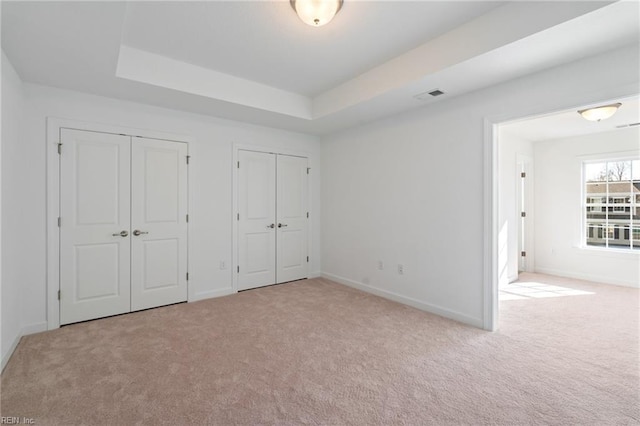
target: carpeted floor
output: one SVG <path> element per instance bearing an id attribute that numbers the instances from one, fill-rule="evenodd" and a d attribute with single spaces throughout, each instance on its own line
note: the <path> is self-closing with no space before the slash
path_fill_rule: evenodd
<path id="1" fill-rule="evenodd" d="M 73 325 L 23 338 L 1 377 L 1 415 L 33 418 L 38 425 L 113 424 L 146 424 L 291 425 L 296 424 L 517 425 L 540 424 L 565 425 L 628 425 L 640 422 L 638 356 L 638 290 L 525 274 L 520 281 L 549 283 L 593 294 L 552 297 L 523 297 L 501 302 L 501 331 L 489 333 L 324 280 L 315 279 L 259 289 L 222 298 L 167 307 Z"/>

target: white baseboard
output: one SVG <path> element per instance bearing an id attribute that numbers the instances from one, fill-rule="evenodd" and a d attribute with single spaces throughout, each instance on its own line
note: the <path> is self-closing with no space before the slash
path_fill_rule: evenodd
<path id="1" fill-rule="evenodd" d="M 1 365 L 0 371 L 4 370 L 9 360 L 13 354 L 19 343 L 22 337 L 31 334 L 47 331 L 47 322 L 42 322 L 25 326 L 21 329 L 14 339 L 8 350 L 2 354 Z"/>
<path id="2" fill-rule="evenodd" d="M 328 273 L 322 273 L 321 276 L 329 280 L 391 300 L 414 307 L 418 309 L 467 324 L 479 328 L 483 328 L 484 324 L 482 318 L 475 318 L 462 313 L 438 306 L 385 290 L 366 285 L 356 281 L 341 277 Z"/>
<path id="3" fill-rule="evenodd" d="M 47 326 L 47 322 L 45 321 L 46 322 L 42 322 L 29 325 L 23 327 L 22 330 L 22 336 L 47 331 L 48 327 Z"/>
<path id="4" fill-rule="evenodd" d="M 536 267 L 535 272 L 544 274 L 577 279 L 599 283 L 635 288 L 640 288 L 640 283 L 635 283 L 626 281 L 611 279 L 611 277 L 605 276 L 600 276 L 592 274 L 588 274 L 571 271 L 560 270 L 551 268 Z"/>
<path id="5" fill-rule="evenodd" d="M 228 288 L 218 289 L 195 294 L 187 302 L 193 302 L 201 300 L 225 296 L 237 293 L 233 288 L 229 287 Z"/>
<path id="6" fill-rule="evenodd" d="M 322 277 L 322 273 L 320 271 L 316 271 L 308 274 L 308 279 L 318 278 Z"/>
<path id="7" fill-rule="evenodd" d="M 18 334 L 13 341 L 9 348 L 2 354 L 1 365 L 0 371 L 3 371 L 14 352 L 22 336 L 21 334 Z"/>

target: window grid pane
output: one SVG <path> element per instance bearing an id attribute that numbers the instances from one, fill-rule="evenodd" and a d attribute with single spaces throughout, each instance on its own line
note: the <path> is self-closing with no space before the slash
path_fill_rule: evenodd
<path id="1" fill-rule="evenodd" d="M 584 235 L 586 245 L 600 247 L 616 249 L 640 249 L 640 160 L 635 160 L 608 161 L 584 164 L 584 187 L 585 191 L 584 206 Z"/>

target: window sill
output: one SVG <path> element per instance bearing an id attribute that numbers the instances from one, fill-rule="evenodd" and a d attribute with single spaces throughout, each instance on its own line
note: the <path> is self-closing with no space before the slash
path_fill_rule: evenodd
<path id="1" fill-rule="evenodd" d="M 621 258 L 637 259 L 640 255 L 640 250 L 633 249 L 615 248 L 604 248 L 582 245 L 580 246 L 574 246 L 574 248 L 580 251 L 585 254 L 604 257 Z"/>

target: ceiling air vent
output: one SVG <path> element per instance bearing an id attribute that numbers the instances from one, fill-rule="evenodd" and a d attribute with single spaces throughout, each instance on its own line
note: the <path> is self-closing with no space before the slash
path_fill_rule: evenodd
<path id="1" fill-rule="evenodd" d="M 444 92 L 439 89 L 436 89 L 416 95 L 415 94 L 414 98 L 420 100 L 427 100 L 433 97 L 437 97 L 446 93 Z"/>
<path id="2" fill-rule="evenodd" d="M 640 122 L 636 122 L 636 123 L 625 124 L 616 126 L 616 128 L 622 128 L 638 126 L 640 125 Z"/>

